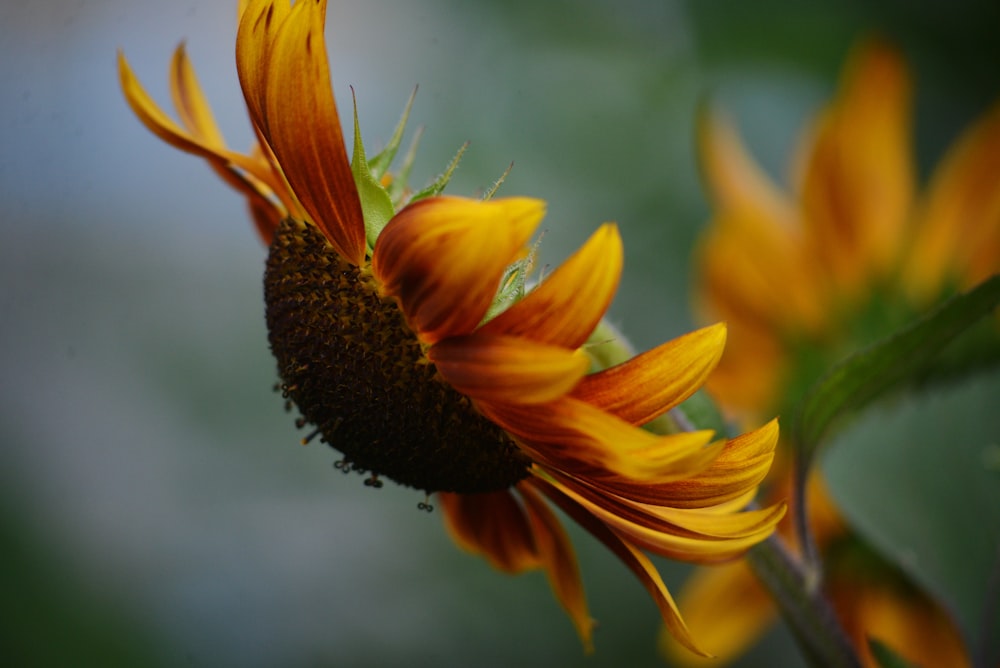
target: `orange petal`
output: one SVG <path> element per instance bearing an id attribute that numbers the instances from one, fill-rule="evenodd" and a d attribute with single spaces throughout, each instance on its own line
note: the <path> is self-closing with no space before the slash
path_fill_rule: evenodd
<path id="1" fill-rule="evenodd" d="M 551 587 L 560 603 L 569 615 L 588 653 L 593 651 L 592 635 L 594 622 L 589 613 L 577 563 L 570 539 L 559 520 L 531 485 L 531 478 L 518 485 L 518 490 L 523 498 L 539 555 L 545 567 Z"/>
<path id="2" fill-rule="evenodd" d="M 761 586 L 745 561 L 699 569 L 685 582 L 678 599 L 691 633 L 718 658 L 715 663 L 724 663 L 735 659 L 753 644 L 777 618 L 777 609 L 767 591 Z M 659 642 L 661 652 L 672 661 L 683 666 L 708 666 L 710 662 L 697 659 L 677 644 L 668 633 L 662 633 Z"/>
<path id="3" fill-rule="evenodd" d="M 421 200 L 403 209 L 386 225 L 378 239 L 373 259 L 374 274 L 382 284 L 384 293 L 397 297 L 410 325 L 427 343 L 434 343 L 445 337 L 468 334 L 481 322 L 492 302 L 505 268 L 525 251 L 525 245 L 544 215 L 544 202 L 526 198 L 507 198 L 484 201 L 442 196 Z"/>
<path id="4" fill-rule="evenodd" d="M 570 348 L 577 348 L 585 342 L 607 310 L 617 288 L 623 264 L 623 251 L 616 225 L 606 224 L 599 228 L 581 248 L 552 274 L 522 299 L 483 326 L 481 332 L 493 334 L 507 334 Z"/>
<path id="5" fill-rule="evenodd" d="M 726 327 L 719 324 L 690 333 L 667 342 L 624 363 L 585 377 L 573 391 L 573 396 L 631 423 L 638 425 L 646 423 L 685 400 L 701 387 L 721 356 L 725 345 Z"/>
<path id="6" fill-rule="evenodd" d="M 554 485 L 542 478 L 535 478 L 534 485 L 576 522 L 608 547 L 636 576 L 647 590 L 660 610 L 664 622 L 671 633 L 680 643 L 700 656 L 711 656 L 696 644 L 682 618 L 678 609 L 655 567 L 646 556 Z"/>
<path id="7" fill-rule="evenodd" d="M 550 401 L 569 392 L 589 370 L 589 357 L 582 351 L 541 344 L 513 336 L 490 336 L 477 333 L 468 336 L 447 338 L 428 349 L 428 357 L 451 386 L 474 399 L 516 403 L 537 403 Z"/>
<path id="8" fill-rule="evenodd" d="M 509 490 L 499 492 L 470 494 L 439 493 L 438 497 L 445 519 L 446 526 L 454 541 L 462 548 L 472 553 L 484 556 L 498 570 L 513 574 L 536 568 L 543 565 L 535 543 L 531 525 L 522 508 Z"/>
<path id="9" fill-rule="evenodd" d="M 837 100 L 819 122 L 814 142 L 806 160 L 802 188 L 802 214 L 817 250 L 826 261 L 841 290 L 853 297 L 871 278 L 879 277 L 891 268 L 903 243 L 914 190 L 913 158 L 910 145 L 911 113 L 910 81 L 904 65 L 896 52 L 883 44 L 873 42 L 863 45 L 850 62 Z"/>
<path id="10" fill-rule="evenodd" d="M 361 206 L 346 150 L 331 84 L 324 37 L 326 0 L 296 2 L 289 12 L 284 0 L 276 2 L 249 2 L 241 18 L 237 40 L 237 64 L 241 83 L 252 117 L 280 164 L 293 191 L 307 213 L 342 257 L 355 264 L 363 263 L 367 248 Z"/>

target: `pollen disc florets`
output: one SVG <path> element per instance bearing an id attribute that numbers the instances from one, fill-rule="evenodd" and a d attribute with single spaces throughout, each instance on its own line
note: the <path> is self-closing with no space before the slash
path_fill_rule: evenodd
<path id="1" fill-rule="evenodd" d="M 351 467 L 386 476 L 397 483 L 426 491 L 483 492 L 508 488 L 527 475 L 528 459 L 505 432 L 479 414 L 468 399 L 440 379 L 395 301 L 380 296 L 368 272 L 344 261 L 314 226 L 290 219 L 279 225 L 270 249 L 265 276 L 266 315 L 270 345 L 277 360 L 284 391 L 298 407 L 305 421 L 316 426 L 326 442 L 344 454 Z"/>

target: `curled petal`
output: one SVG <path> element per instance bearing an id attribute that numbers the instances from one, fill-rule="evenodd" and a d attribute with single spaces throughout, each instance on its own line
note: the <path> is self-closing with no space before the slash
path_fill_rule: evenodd
<path id="1" fill-rule="evenodd" d="M 679 597 L 679 604 L 685 612 L 685 619 L 693 635 L 722 662 L 734 659 L 751 646 L 777 617 L 777 608 L 766 589 L 762 587 L 745 561 L 741 561 L 698 570 L 686 581 Z M 704 662 L 692 660 L 690 653 L 681 649 L 668 633 L 662 633 L 659 642 L 661 651 L 678 665 L 704 665 Z M 727 601 L 726 609 L 720 609 L 718 601 Z"/>
<path id="2" fill-rule="evenodd" d="M 518 491 L 522 496 L 532 529 L 539 555 L 544 565 L 551 586 L 557 598 L 573 622 L 587 652 L 593 651 L 592 635 L 594 622 L 589 613 L 575 555 L 569 538 L 559 520 L 532 486 L 531 478 L 518 485 Z"/>
<path id="3" fill-rule="evenodd" d="M 568 348 L 577 348 L 585 342 L 607 309 L 617 288 L 622 269 L 623 255 L 622 243 L 615 224 L 605 224 L 594 233 L 586 244 L 522 299 L 481 327 L 484 333 L 513 335 Z"/>
<path id="4" fill-rule="evenodd" d="M 505 268 L 525 252 L 525 245 L 544 215 L 544 202 L 526 198 L 509 198 L 484 201 L 442 196 L 421 200 L 403 209 L 386 225 L 378 239 L 373 259 L 374 274 L 381 283 L 385 294 L 397 297 L 411 327 L 428 343 L 434 343 L 442 338 L 470 333 L 481 322 L 494 298 Z"/>
<path id="5" fill-rule="evenodd" d="M 209 145 L 224 146 L 224 140 L 198 81 L 183 43 L 175 51 L 171 62 L 170 77 L 170 86 L 173 102 L 185 127 L 201 138 L 203 142 Z"/>
<path id="6" fill-rule="evenodd" d="M 721 357 L 726 341 L 726 326 L 719 324 L 690 333 L 667 342 L 626 362 L 585 377 L 573 392 L 573 396 L 635 425 L 643 424 L 681 403 L 701 387 Z"/>
<path id="7" fill-rule="evenodd" d="M 697 645 L 682 618 L 678 609 L 655 567 L 644 554 L 557 487 L 544 478 L 536 477 L 533 484 L 563 511 L 604 544 L 633 572 L 652 597 L 659 609 L 664 622 L 671 633 L 681 644 L 700 656 L 711 656 Z"/>
<path id="8" fill-rule="evenodd" d="M 460 392 L 478 400 L 518 403 L 539 403 L 553 400 L 568 393 L 586 373 L 589 367 L 589 358 L 581 351 L 546 345 L 511 336 L 488 336 L 477 332 L 471 335 L 444 339 L 429 349 L 428 357 L 451 386 Z"/>
<path id="9" fill-rule="evenodd" d="M 362 264 L 366 254 L 365 230 L 360 201 L 344 143 L 341 126 L 332 90 L 324 35 L 326 0 L 296 2 L 289 10 L 285 0 L 268 2 L 249 2 L 242 15 L 237 36 L 237 63 L 241 84 L 253 119 L 280 164 L 291 187 L 304 209 L 341 256 L 355 264 Z"/>
<path id="10" fill-rule="evenodd" d="M 454 541 L 462 548 L 472 553 L 482 555 L 498 570 L 513 574 L 536 568 L 543 565 L 536 546 L 532 527 L 523 509 L 509 490 L 497 492 L 472 494 L 439 493 L 438 498 L 444 514 L 446 526 Z"/>

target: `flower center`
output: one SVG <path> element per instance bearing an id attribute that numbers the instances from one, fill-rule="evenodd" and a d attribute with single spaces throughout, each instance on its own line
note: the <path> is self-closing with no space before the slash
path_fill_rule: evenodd
<path id="1" fill-rule="evenodd" d="M 400 484 L 422 490 L 466 493 L 495 491 L 508 488 L 526 476 L 529 461 L 506 432 L 479 414 L 468 399 L 441 380 L 394 300 L 380 296 L 368 270 L 345 263 L 314 226 L 290 219 L 281 222 L 271 246 L 264 279 L 267 324 L 271 349 L 277 359 L 283 392 L 296 404 L 302 415 L 298 425 L 313 424 L 326 442 L 346 457 L 340 467 L 373 473 L 372 484 L 381 474 Z"/>

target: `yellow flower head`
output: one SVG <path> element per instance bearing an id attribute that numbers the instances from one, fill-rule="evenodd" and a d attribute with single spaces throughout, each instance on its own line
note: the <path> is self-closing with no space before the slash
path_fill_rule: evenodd
<path id="1" fill-rule="evenodd" d="M 708 385 L 727 410 L 746 419 L 791 409 L 816 377 L 849 352 L 887 335 L 947 294 L 973 285 L 1000 270 L 1000 106 L 994 107 L 956 143 L 934 174 L 925 193 L 918 196 L 910 138 L 911 84 L 901 57 L 885 44 L 873 41 L 864 43 L 851 57 L 835 100 L 819 114 L 800 150 L 792 193 L 783 192 L 752 161 L 731 124 L 714 111 L 704 118 L 699 138 L 704 177 L 715 214 L 699 249 L 698 299 L 706 317 L 727 319 L 731 341 Z M 942 611 L 867 548 L 844 523 L 817 475 L 808 486 L 809 522 L 824 553 L 826 591 L 860 653 L 869 660 L 866 637 L 880 638 L 902 654 L 932 665 L 963 665 L 966 661 L 958 633 Z M 733 659 L 775 618 L 775 608 L 742 562 L 696 574 L 682 596 L 693 632 L 703 638 L 707 649 Z M 773 490 L 787 495 L 792 471 L 781 465 Z"/>
<path id="2" fill-rule="evenodd" d="M 528 242 L 545 213 L 542 201 L 520 197 L 485 201 L 439 196 L 406 198 L 390 177 L 372 178 L 356 136 L 352 172 L 330 83 L 324 35 L 326 1 L 251 0 L 241 3 L 236 50 L 239 78 L 259 144 L 246 156 L 226 148 L 182 47 L 174 55 L 170 82 L 180 124 L 162 112 L 141 87 L 122 55 L 119 59 L 120 82 L 131 107 L 147 127 L 171 145 L 204 158 L 217 173 L 247 197 L 256 227 L 270 248 L 265 277 L 265 303 L 270 342 L 286 395 L 322 439 L 343 454 L 341 469 L 367 472 L 369 485 L 380 486 L 382 477 L 438 496 L 455 542 L 509 573 L 542 568 L 588 648 L 593 632 L 572 547 L 547 498 L 608 546 L 649 590 L 670 629 L 686 647 L 698 651 L 647 552 L 704 564 L 736 557 L 771 533 L 784 511 L 784 505 L 742 512 L 771 463 L 778 431 L 774 422 L 734 439 L 716 439 L 710 430 L 658 436 L 640 427 L 677 405 L 697 390 L 721 356 L 726 332 L 719 324 L 694 332 L 610 368 L 595 371 L 584 347 L 612 300 L 622 269 L 623 247 L 615 225 L 604 224 L 571 258 L 520 299 L 507 299 L 529 253 Z M 378 204 L 392 200 L 388 216 Z"/>

